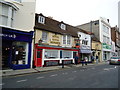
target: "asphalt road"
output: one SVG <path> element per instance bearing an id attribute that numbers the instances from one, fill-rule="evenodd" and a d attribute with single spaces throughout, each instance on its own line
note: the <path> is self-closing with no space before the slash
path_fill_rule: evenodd
<path id="1" fill-rule="evenodd" d="M 103 65 L 96 65 L 80 67 L 59 70 L 46 72 L 36 73 L 25 75 L 21 75 L 5 77 L 2 78 L 2 84 L 1 84 L 3 87 L 4 88 L 118 88 L 119 84 L 120 78 L 117 77 L 120 75 L 119 73 L 118 75 L 118 68 L 120 68 L 120 66 L 111 65 L 105 64 L 101 64 Z"/>

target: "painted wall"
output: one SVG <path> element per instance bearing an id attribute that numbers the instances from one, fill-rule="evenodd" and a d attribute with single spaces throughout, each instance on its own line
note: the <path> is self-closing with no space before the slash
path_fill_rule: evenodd
<path id="1" fill-rule="evenodd" d="M 74 47 L 75 46 L 74 41 L 75 43 L 74 39 L 76 38 L 72 37 L 71 38 L 71 45 L 65 45 L 61 44 L 63 43 L 63 35 L 59 34 L 51 33 L 53 32 L 49 32 L 45 31 L 48 33 L 47 43 L 45 43 L 43 44 L 50 45 L 58 46 L 67 47 Z M 35 43 L 39 43 L 38 42 L 42 37 L 42 30 L 35 29 Z"/>
<path id="2" fill-rule="evenodd" d="M 100 42 L 98 42 L 92 41 L 92 49 L 101 50 L 102 48 L 102 46 Z"/>
<path id="3" fill-rule="evenodd" d="M 14 16 L 13 27 L 12 28 L 18 29 L 24 31 L 33 31 L 33 29 L 35 21 L 35 8 L 36 0 L 20 0 L 23 2 L 20 3 L 16 1 L 12 0 L 4 0 L 7 1 L 14 4 L 14 5 L 18 7 L 18 9 L 15 13 Z"/>
<path id="4" fill-rule="evenodd" d="M 80 42 L 80 46 L 81 46 L 86 47 L 83 49 L 91 49 L 91 36 L 89 34 L 81 33 L 83 32 L 78 32 L 78 34 Z M 86 45 L 82 44 L 82 42 L 83 40 L 88 41 L 88 44 Z M 83 47 L 81 47 L 81 48 L 82 48 Z"/>
<path id="5" fill-rule="evenodd" d="M 119 32 L 120 30 L 120 0 L 118 3 L 118 22 Z"/>

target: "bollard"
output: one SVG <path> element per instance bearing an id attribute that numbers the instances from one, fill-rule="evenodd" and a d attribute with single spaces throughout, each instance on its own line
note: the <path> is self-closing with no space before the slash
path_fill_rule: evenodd
<path id="1" fill-rule="evenodd" d="M 62 68 L 64 68 L 64 60 L 62 60 Z"/>

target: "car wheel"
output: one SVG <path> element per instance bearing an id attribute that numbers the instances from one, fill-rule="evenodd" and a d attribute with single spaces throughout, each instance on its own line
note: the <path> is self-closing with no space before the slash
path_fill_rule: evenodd
<path id="1" fill-rule="evenodd" d="M 109 62 L 110 65 L 113 65 L 111 64 L 113 63 Z"/>

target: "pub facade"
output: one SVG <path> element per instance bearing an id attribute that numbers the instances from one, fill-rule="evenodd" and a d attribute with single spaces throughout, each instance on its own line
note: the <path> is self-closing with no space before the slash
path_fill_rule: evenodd
<path id="1" fill-rule="evenodd" d="M 65 64 L 70 64 L 74 63 L 74 58 L 76 54 L 79 54 L 79 45 L 77 40 L 78 40 L 77 30 L 74 27 L 64 23 L 65 22 L 61 22 L 57 21 L 50 17 L 45 17 L 44 15 L 40 14 L 36 14 L 35 19 L 35 25 L 34 30 L 35 34 L 34 53 L 34 66 L 36 67 L 49 66 L 54 65 L 58 65 L 62 64 L 62 61 Z"/>

